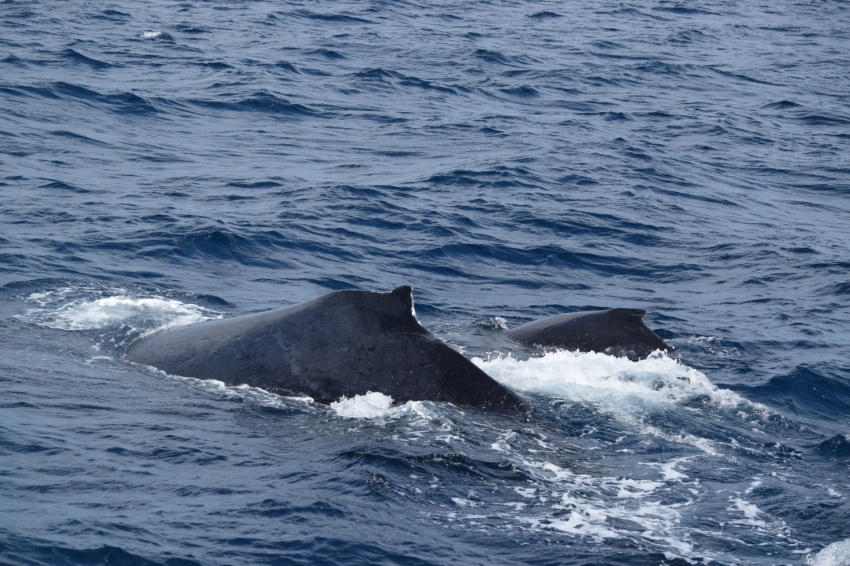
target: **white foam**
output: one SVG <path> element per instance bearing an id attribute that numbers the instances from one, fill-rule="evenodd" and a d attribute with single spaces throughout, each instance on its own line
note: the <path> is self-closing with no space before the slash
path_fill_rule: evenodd
<path id="1" fill-rule="evenodd" d="M 675 469 L 679 464 L 690 461 L 693 457 L 687 456 L 685 457 L 681 457 L 665 463 L 649 463 L 644 465 L 653 468 L 658 468 L 662 475 L 663 480 L 667 482 L 680 482 L 688 478 L 689 476 Z"/>
<path id="2" fill-rule="evenodd" d="M 742 354 L 737 348 L 730 346 L 723 346 L 720 339 L 713 336 L 693 336 L 689 337 L 674 339 L 671 341 L 674 345 L 685 344 L 697 345 L 713 356 L 717 358 L 725 359 L 740 358 Z"/>
<path id="3" fill-rule="evenodd" d="M 747 495 L 752 494 L 753 490 L 759 487 L 763 484 L 763 480 L 759 477 L 755 477 L 751 483 L 747 488 L 744 493 Z"/>
<path id="4" fill-rule="evenodd" d="M 451 499 L 455 505 L 462 507 L 479 507 L 483 505 L 483 503 L 474 501 L 464 498 L 452 497 Z M 470 516 L 465 517 L 470 519 Z"/>
<path id="5" fill-rule="evenodd" d="M 74 300 L 56 307 L 51 306 L 67 294 L 60 292 L 54 293 L 35 293 L 27 299 L 39 303 L 40 308 L 28 310 L 21 318 L 39 325 L 64 330 L 95 330 L 115 326 L 128 325 L 145 329 L 147 334 L 173 327 L 186 325 L 214 318 L 220 318 L 221 315 L 197 305 L 160 297 L 139 298 L 121 294 L 89 300 L 83 299 Z"/>
<path id="6" fill-rule="evenodd" d="M 331 409 L 339 416 L 344 418 L 380 420 L 384 419 L 396 419 L 408 416 L 414 416 L 429 420 L 443 420 L 421 401 L 409 401 L 401 405 L 393 406 L 393 398 L 379 392 L 369 392 L 363 395 L 356 395 L 352 397 L 343 397 L 337 401 L 330 403 Z"/>
<path id="7" fill-rule="evenodd" d="M 498 504 L 502 510 L 498 514 L 531 531 L 553 532 L 602 544 L 615 540 L 639 541 L 664 553 L 669 560 L 683 560 L 689 563 L 730 563 L 727 556 L 716 553 L 693 540 L 694 534 L 705 535 L 687 524 L 698 510 L 708 500 L 719 497 L 727 501 L 724 523 L 734 526 L 735 532 L 755 532 L 762 538 L 769 534 L 795 545 L 800 544 L 791 538 L 791 531 L 783 521 L 774 519 L 746 498 L 764 482 L 760 477 L 754 477 L 743 492 L 730 495 L 702 485 L 699 479 L 688 473 L 688 468 L 700 469 L 713 460 L 707 455 L 691 455 L 650 462 L 634 462 L 636 469 L 650 470 L 650 474 L 620 475 L 580 471 L 555 459 L 531 454 L 518 440 L 517 432 L 501 432 L 490 447 L 528 477 L 525 485 L 515 486 Z M 486 504 L 479 512 L 490 511 Z M 728 536 L 721 532 L 709 536 Z"/>
<path id="8" fill-rule="evenodd" d="M 749 524 L 756 526 L 762 526 L 765 524 L 760 521 L 755 521 L 756 517 L 762 513 L 756 505 L 737 497 L 731 499 L 734 504 L 734 508 L 729 508 L 729 511 L 736 510 L 744 514 L 745 518 L 749 520 Z"/>
<path id="9" fill-rule="evenodd" d="M 545 520 L 533 519 L 524 519 L 526 523 L 533 527 L 540 527 L 554 529 L 566 533 L 579 536 L 585 536 L 593 538 L 595 542 L 601 542 L 607 538 L 619 538 L 618 533 L 604 526 L 603 522 L 599 522 L 599 517 L 593 517 L 592 514 L 585 516 L 578 512 L 572 511 L 567 519 L 549 519 Z"/>
<path id="10" fill-rule="evenodd" d="M 689 433 L 679 432 L 672 433 L 666 432 L 655 426 L 643 423 L 637 423 L 638 430 L 642 433 L 658 437 L 670 442 L 689 445 L 711 456 L 719 456 L 721 453 L 714 441 L 708 439 L 699 437 Z"/>
<path id="11" fill-rule="evenodd" d="M 202 389 L 222 394 L 228 398 L 239 399 L 267 407 L 278 409 L 291 409 L 295 407 L 306 409 L 315 406 L 315 400 L 308 396 L 283 396 L 271 393 L 263 389 L 244 384 L 238 385 L 228 385 L 219 380 L 211 379 L 202 379 L 170 374 L 151 366 L 147 366 L 152 371 L 172 379 L 185 382 Z"/>
<path id="12" fill-rule="evenodd" d="M 807 564 L 811 566 L 850 566 L 850 538 L 830 544 L 815 555 L 808 557 Z"/>
<path id="13" fill-rule="evenodd" d="M 527 509 L 517 520 L 534 529 L 552 529 L 573 535 L 591 538 L 596 541 L 618 538 L 629 538 L 638 533 L 644 538 L 661 542 L 680 550 L 690 545 L 677 536 L 681 517 L 676 505 L 664 505 L 659 500 L 660 490 L 665 489 L 665 482 L 621 477 L 597 477 L 576 473 L 552 463 L 524 459 L 519 465 L 535 478 L 535 487 L 515 491 L 526 500 L 536 497 L 540 504 L 549 509 L 541 515 L 533 516 L 534 511 L 540 511 L 539 506 Z M 546 504 L 550 500 L 554 500 L 555 504 Z"/>
<path id="14" fill-rule="evenodd" d="M 544 395 L 592 405 L 599 410 L 631 423 L 637 422 L 647 412 L 701 397 L 718 406 L 734 407 L 747 402 L 734 392 L 717 388 L 703 373 L 661 353 L 657 353 L 644 360 L 632 361 L 624 357 L 616 357 L 598 353 L 584 353 L 565 351 L 548 352 L 540 357 L 522 360 L 508 356 L 487 360 L 474 357 L 473 362 L 499 381 L 521 392 Z"/>
<path id="15" fill-rule="evenodd" d="M 32 293 L 25 299 L 30 302 L 35 302 L 43 307 L 60 300 L 66 299 L 68 295 L 78 292 L 77 288 L 68 286 L 70 287 L 64 287 L 50 291 L 36 293 Z M 125 292 L 124 288 L 115 291 L 118 292 Z"/>
<path id="16" fill-rule="evenodd" d="M 165 33 L 161 31 L 147 31 L 142 33 L 138 36 L 143 39 L 156 39 L 162 37 Z"/>
<path id="17" fill-rule="evenodd" d="M 528 488 L 518 487 L 514 487 L 514 491 L 524 498 L 536 498 L 537 488 L 532 487 Z"/>
<path id="18" fill-rule="evenodd" d="M 661 465 L 662 476 L 665 481 L 681 481 L 688 478 L 686 474 L 674 469 L 678 464 L 689 461 L 691 457 L 683 457 Z"/>
<path id="19" fill-rule="evenodd" d="M 351 398 L 343 397 L 338 401 L 330 403 L 330 406 L 338 416 L 349 418 L 379 418 L 389 416 L 393 401 L 392 397 L 386 395 L 379 392 L 369 392 L 364 395 L 357 395 Z"/>

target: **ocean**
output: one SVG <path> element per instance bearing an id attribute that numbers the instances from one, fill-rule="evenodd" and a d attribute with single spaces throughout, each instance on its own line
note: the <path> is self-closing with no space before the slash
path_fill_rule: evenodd
<path id="1" fill-rule="evenodd" d="M 305 1 L 63 2 L 4 0 L 0 16 L 0 564 L 161 565 L 299 564 L 504 565 L 850 564 L 850 6 L 842 0 L 550 1 Z M 125 361 L 123 352 L 138 338 L 163 328 L 297 304 L 339 289 L 389 290 L 411 284 L 422 324 L 530 404 L 530 415 L 503 415 L 426 399 L 398 403 L 379 392 L 324 404 L 211 381 L 170 375 Z M 529 359 L 486 345 L 506 328 L 554 314 L 612 307 L 645 308 L 647 325 L 677 350 L 638 361 L 597 353 L 547 351 Z"/>

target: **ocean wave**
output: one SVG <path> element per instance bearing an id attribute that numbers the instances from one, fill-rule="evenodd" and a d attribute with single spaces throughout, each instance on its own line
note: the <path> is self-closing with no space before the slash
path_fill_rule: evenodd
<path id="1" fill-rule="evenodd" d="M 71 48 L 67 48 L 62 53 L 62 58 L 72 63 L 83 64 L 98 70 L 108 69 L 114 66 L 106 61 L 102 61 L 85 55 Z"/>
<path id="2" fill-rule="evenodd" d="M 808 418 L 826 419 L 827 421 L 850 422 L 850 386 L 847 377 L 850 373 L 850 369 L 823 364 L 798 366 L 790 373 L 773 377 L 764 384 L 748 388 L 748 393 L 755 398 L 778 407 L 793 414 Z"/>
<path id="3" fill-rule="evenodd" d="M 285 116 L 311 116 L 318 115 L 317 111 L 305 105 L 291 102 L 287 99 L 268 92 L 258 92 L 246 98 L 240 98 L 234 101 L 230 101 L 203 99 L 188 99 L 184 103 L 207 109 L 220 110 L 236 112 L 252 112 Z"/>
<path id="4" fill-rule="evenodd" d="M 12 563 L 31 564 L 38 562 L 53 563 L 60 561 L 71 564 L 112 564 L 127 565 L 132 564 L 148 566 L 200 566 L 201 562 L 189 559 L 169 557 L 167 552 L 159 559 L 153 558 L 151 554 L 133 552 L 120 546 L 102 545 L 93 545 L 89 547 L 66 544 L 56 544 L 34 537 L 3 535 L 4 544 L 0 552 L 3 557 Z"/>

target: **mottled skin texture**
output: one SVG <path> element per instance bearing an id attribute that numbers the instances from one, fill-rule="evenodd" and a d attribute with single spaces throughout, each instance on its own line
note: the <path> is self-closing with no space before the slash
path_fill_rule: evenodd
<path id="1" fill-rule="evenodd" d="M 644 324 L 642 319 L 646 311 L 639 309 L 616 308 L 607 310 L 561 314 L 526 324 L 509 331 L 508 335 L 516 341 L 531 346 L 540 346 L 586 352 L 597 352 L 625 356 L 633 360 L 646 358 L 655 350 L 669 351 L 673 349 Z"/>
<path id="2" fill-rule="evenodd" d="M 460 354 L 434 336 L 419 323 L 414 314 L 411 287 L 400 287 L 389 293 L 376 293 L 364 291 L 337 291 L 301 305 L 221 320 L 209 321 L 168 331 L 142 339 L 128 349 L 126 357 L 131 361 L 152 366 L 171 374 L 207 379 L 216 379 L 230 385 L 246 384 L 284 395 L 308 395 L 323 404 L 371 391 L 390 395 L 396 403 L 411 400 L 444 401 L 488 409 L 525 410 L 525 405 L 515 394 L 494 380 Z"/>

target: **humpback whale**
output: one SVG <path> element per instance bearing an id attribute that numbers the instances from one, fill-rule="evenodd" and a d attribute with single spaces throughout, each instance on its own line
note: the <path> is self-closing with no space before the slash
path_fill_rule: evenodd
<path id="1" fill-rule="evenodd" d="M 633 360 L 644 359 L 656 350 L 669 351 L 673 349 L 642 322 L 646 311 L 641 309 L 615 308 L 601 311 L 587 311 L 557 315 L 528 323 L 508 331 L 508 336 L 516 341 L 529 346 L 553 347 L 563 349 L 624 355 Z"/>
<path id="2" fill-rule="evenodd" d="M 300 305 L 224 319 L 207 321 L 166 331 L 143 338 L 130 346 L 126 353 L 127 360 L 157 368 L 171 374 L 204 379 L 217 379 L 229 385 L 246 384 L 284 395 L 308 395 L 319 402 L 329 403 L 346 396 L 378 392 L 391 396 L 396 403 L 411 400 L 443 401 L 495 410 L 524 411 L 526 407 L 522 400 L 422 326 L 415 316 L 411 286 L 403 286 L 387 293 L 351 290 L 336 291 Z"/>

